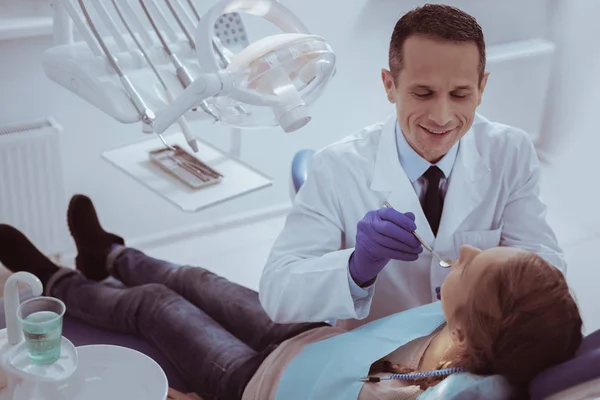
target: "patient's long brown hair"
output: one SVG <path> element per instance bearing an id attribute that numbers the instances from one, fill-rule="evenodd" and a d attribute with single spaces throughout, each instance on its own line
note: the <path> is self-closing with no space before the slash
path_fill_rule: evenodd
<path id="1" fill-rule="evenodd" d="M 517 396 L 523 396 L 531 379 L 543 370 L 572 358 L 575 354 L 582 340 L 582 322 L 578 308 L 570 292 L 563 274 L 540 257 L 532 253 L 524 253 L 514 256 L 498 268 L 489 268 L 480 278 L 469 294 L 467 303 L 457 312 L 456 318 L 463 328 L 466 339 L 464 348 L 460 349 L 458 358 L 440 363 L 440 367 L 460 366 L 475 374 L 486 375 L 504 375 L 517 389 Z M 373 365 L 371 374 L 379 372 L 406 373 L 415 371 L 387 362 L 378 362 Z M 427 378 L 413 382 L 425 389 L 440 382 L 444 378 Z"/>

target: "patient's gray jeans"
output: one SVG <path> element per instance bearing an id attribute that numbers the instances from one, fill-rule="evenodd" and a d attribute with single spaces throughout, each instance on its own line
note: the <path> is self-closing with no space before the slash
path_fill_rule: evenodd
<path id="1" fill-rule="evenodd" d="M 164 353 L 177 369 L 190 388 L 206 399 L 241 399 L 245 387 L 260 365 L 277 344 L 300 333 L 324 325 L 320 323 L 292 324 L 276 324 L 272 322 L 261 306 L 256 292 L 233 283 L 202 268 L 176 265 L 149 257 L 139 251 L 128 248 L 118 248 L 111 268 L 113 275 L 130 288 L 123 289 L 88 280 L 80 274 L 69 274 L 52 285 L 51 294 L 65 302 L 68 314 L 101 328 L 140 335 Z"/>

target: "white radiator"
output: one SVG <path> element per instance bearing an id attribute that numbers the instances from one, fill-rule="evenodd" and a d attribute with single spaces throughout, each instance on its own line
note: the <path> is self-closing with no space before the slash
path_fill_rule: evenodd
<path id="1" fill-rule="evenodd" d="M 66 222 L 66 200 L 61 161 L 60 142 L 61 127 L 51 120 L 21 122 L 0 126 L 0 223 L 6 223 L 14 226 L 26 234 L 35 245 L 47 255 L 56 255 L 70 247 Z"/>

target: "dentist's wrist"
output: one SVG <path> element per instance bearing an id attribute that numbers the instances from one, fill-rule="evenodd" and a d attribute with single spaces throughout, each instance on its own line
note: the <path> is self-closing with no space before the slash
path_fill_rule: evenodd
<path id="1" fill-rule="evenodd" d="M 378 274 L 387 262 L 386 260 L 366 260 L 354 251 L 350 257 L 348 266 L 350 274 L 353 280 L 359 287 L 363 288 L 371 286 L 375 283 Z"/>

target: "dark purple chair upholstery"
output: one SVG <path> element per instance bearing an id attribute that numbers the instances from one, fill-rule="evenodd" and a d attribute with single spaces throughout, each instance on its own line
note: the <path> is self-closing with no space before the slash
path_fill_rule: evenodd
<path id="1" fill-rule="evenodd" d="M 541 400 L 553 394 L 558 393 L 572 387 L 595 379 L 600 378 L 600 329 L 585 337 L 577 354 L 573 359 L 540 373 L 530 384 L 530 390 L 531 400 Z"/>

